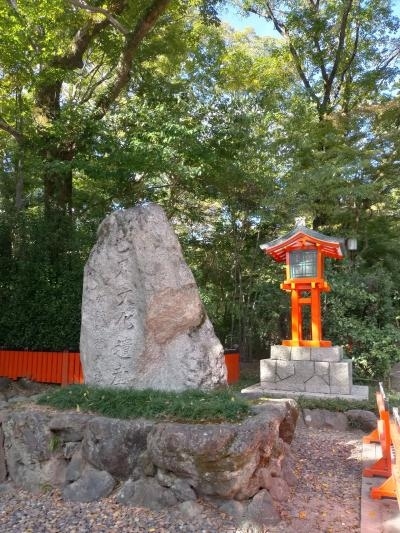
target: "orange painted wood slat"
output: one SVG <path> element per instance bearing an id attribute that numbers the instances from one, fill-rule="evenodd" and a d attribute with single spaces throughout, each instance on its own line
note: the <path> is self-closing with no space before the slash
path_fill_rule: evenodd
<path id="1" fill-rule="evenodd" d="M 44 355 L 46 355 L 45 359 L 46 377 L 46 383 L 50 383 L 51 382 L 52 370 L 53 358 L 53 354 L 50 352 L 48 352 Z"/>
<path id="2" fill-rule="evenodd" d="M 67 385 L 68 379 L 68 358 L 67 358 L 65 353 L 63 353 L 62 356 L 62 366 L 61 381 L 61 385 L 63 386 Z"/>
<path id="3" fill-rule="evenodd" d="M 43 360 L 43 356 L 42 352 L 36 352 L 37 362 L 37 369 L 36 380 L 41 382 L 42 380 L 43 375 L 42 372 Z"/>
<path id="4" fill-rule="evenodd" d="M 57 359 L 58 357 L 56 352 L 52 352 L 51 355 L 51 365 L 50 382 L 52 383 L 56 383 L 57 375 Z"/>
<path id="5" fill-rule="evenodd" d="M 39 361 L 38 352 L 33 352 L 33 357 L 32 372 L 32 376 L 33 380 L 38 381 L 39 381 Z"/>
<path id="6" fill-rule="evenodd" d="M 69 353 L 68 354 L 68 384 L 74 383 L 74 359 L 73 354 Z"/>
<path id="7" fill-rule="evenodd" d="M 6 373 L 7 377 L 11 377 L 10 372 L 10 352 L 7 352 L 6 355 Z"/>
<path id="8" fill-rule="evenodd" d="M 24 375 L 24 377 L 29 378 L 27 379 L 32 379 L 32 357 L 31 357 L 29 352 L 25 351 L 23 354 Z"/>
<path id="9" fill-rule="evenodd" d="M 5 358 L 5 352 L 2 350 L 0 353 L 0 374 L 5 377 L 5 368 L 4 364 Z"/>
<path id="10" fill-rule="evenodd" d="M 42 382 L 48 382 L 48 353 L 46 352 L 42 352 L 41 355 L 42 362 L 41 369 L 41 376 Z"/>
<path id="11" fill-rule="evenodd" d="M 83 383 L 83 371 L 79 352 L 50 352 L 19 350 L 0 350 L 0 376 L 8 377 L 14 379 L 24 377 L 35 381 L 47 383 L 61 383 L 65 384 L 74 383 Z"/>
<path id="12" fill-rule="evenodd" d="M 23 377 L 21 375 L 23 371 L 22 357 L 22 353 L 19 351 L 17 352 L 15 352 L 15 363 L 16 367 L 15 370 L 16 378 Z"/>

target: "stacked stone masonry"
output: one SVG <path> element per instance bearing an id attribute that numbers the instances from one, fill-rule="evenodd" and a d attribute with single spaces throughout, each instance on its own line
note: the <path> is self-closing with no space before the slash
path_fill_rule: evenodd
<path id="1" fill-rule="evenodd" d="M 296 347 L 277 345 L 271 347 L 271 359 L 260 360 L 260 380 L 262 386 L 271 390 L 290 391 L 310 393 L 343 394 L 351 394 L 352 388 L 352 361 L 348 359 L 343 359 L 343 348 L 338 346 L 323 348 Z"/>
<path id="2" fill-rule="evenodd" d="M 293 438 L 299 411 L 296 403 L 291 399 L 278 402 L 266 402 L 253 408 L 253 414 L 239 423 L 224 423 L 196 424 L 172 422 L 157 422 L 143 419 L 121 420 L 74 412 L 58 412 L 45 408 L 4 408 L 0 416 L 0 483 L 10 480 L 26 490 L 39 491 L 44 487 L 57 487 L 65 500 L 80 502 L 94 501 L 108 496 L 113 493 L 120 504 L 157 510 L 204 498 L 233 517 L 251 523 L 261 531 L 270 525 L 279 522 L 278 503 L 288 497 L 290 487 L 297 483 L 294 460 L 289 445 Z M 255 509 L 262 511 L 261 525 Z"/>

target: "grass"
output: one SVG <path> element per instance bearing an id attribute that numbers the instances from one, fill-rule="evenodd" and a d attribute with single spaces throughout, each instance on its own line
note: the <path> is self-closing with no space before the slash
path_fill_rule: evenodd
<path id="1" fill-rule="evenodd" d="M 218 389 L 208 392 L 196 390 L 188 390 L 180 393 L 151 390 L 139 390 L 91 387 L 84 385 L 72 385 L 67 387 L 63 387 L 44 394 L 38 400 L 39 404 L 51 406 L 60 409 L 73 409 L 83 412 L 92 412 L 111 417 L 124 419 L 141 417 L 151 419 L 201 423 L 220 422 L 236 422 L 245 418 L 250 412 L 250 404 L 246 400 L 236 397 L 231 389 Z"/>
<path id="2" fill-rule="evenodd" d="M 227 388 L 221 388 L 208 392 L 196 390 L 190 390 L 179 393 L 149 390 L 116 389 L 91 387 L 84 385 L 74 385 L 54 389 L 42 395 L 38 402 L 43 405 L 49 405 L 59 409 L 73 409 L 84 412 L 90 412 L 116 418 L 134 418 L 143 417 L 148 419 L 177 421 L 198 423 L 225 422 L 238 422 L 250 414 L 251 404 L 258 403 L 263 399 L 253 400 L 247 400 L 239 397 L 238 393 L 241 389 L 258 382 L 258 376 L 253 372 L 243 373 L 239 382 Z M 362 409 L 376 412 L 375 387 L 370 386 L 369 400 L 361 401 L 350 401 L 342 399 L 325 399 L 298 397 L 296 401 L 301 409 L 323 409 L 339 412 L 343 412 L 352 409 Z M 388 393 L 390 407 L 400 406 L 400 393 Z M 268 394 L 263 397 L 268 399 Z"/>

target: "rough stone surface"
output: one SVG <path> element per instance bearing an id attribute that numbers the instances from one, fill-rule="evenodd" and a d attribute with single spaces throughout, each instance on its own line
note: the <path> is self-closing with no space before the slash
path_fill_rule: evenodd
<path id="1" fill-rule="evenodd" d="M 311 348 L 311 360 L 315 361 L 336 362 L 340 361 L 343 357 L 343 348 L 340 346 L 334 346 L 330 347 L 316 348 Z"/>
<path id="2" fill-rule="evenodd" d="M 190 424 L 162 423 L 156 425 L 150 433 L 148 439 L 148 449 L 153 462 L 158 468 L 172 472 L 188 481 L 198 495 L 209 496 L 226 499 L 231 498 L 242 500 L 254 496 L 259 489 L 260 483 L 258 471 L 273 459 L 282 460 L 287 452 L 287 445 L 280 437 L 280 426 L 285 419 L 286 423 L 284 433 L 287 437 L 292 438 L 297 417 L 297 410 L 292 402 L 276 402 L 259 414 L 246 420 L 241 424 L 223 424 L 202 426 Z M 292 420 L 291 436 L 289 429 L 290 420 Z"/>
<path id="3" fill-rule="evenodd" d="M 282 501 L 288 484 L 293 484 L 294 471 L 289 445 L 293 437 L 298 415 L 298 405 L 292 400 L 264 400 L 253 408 L 254 413 L 241 423 L 209 424 L 156 423 L 143 420 L 126 421 L 75 413 L 77 417 L 82 416 L 82 423 L 61 413 L 59 421 L 55 422 L 56 415 L 49 411 L 16 411 L 0 415 L 0 428 L 3 427 L 5 458 L 9 479 L 28 490 L 41 490 L 45 487 L 61 487 L 64 499 L 80 502 L 88 502 L 105 497 L 113 491 L 119 479 L 122 483 L 117 498 L 122 503 L 159 509 L 183 502 L 195 502 L 197 497 L 228 501 L 233 498 L 247 509 L 249 500 L 261 490 L 268 490 L 273 501 Z M 76 438 L 76 428 L 83 437 L 82 441 L 62 441 L 67 437 Z"/>
<path id="4" fill-rule="evenodd" d="M 162 209 L 153 203 L 122 211 L 118 211 L 107 217 L 99 227 L 98 240 L 92 251 L 85 267 L 83 292 L 80 352 L 86 383 L 97 385 L 172 390 L 183 390 L 189 388 L 209 388 L 226 383 L 226 370 L 222 345 L 216 337 L 212 326 L 202 305 L 193 275 L 184 260 L 179 243 Z"/>
<path id="5" fill-rule="evenodd" d="M 352 360 L 343 360 L 339 362 L 335 362 L 330 364 L 330 385 L 331 393 L 347 394 L 351 394 L 352 382 Z"/>
<path id="6" fill-rule="evenodd" d="M 76 452 L 80 449 L 80 442 L 66 442 L 63 446 L 63 455 L 65 459 L 71 459 Z"/>
<path id="7" fill-rule="evenodd" d="M 0 427 L 0 483 L 2 483 L 6 480 L 7 476 L 7 466 L 5 457 L 4 442 L 4 435 L 1 425 Z"/>
<path id="8" fill-rule="evenodd" d="M 41 486 L 52 482 L 53 474 L 53 470 L 45 467 L 50 460 L 52 455 L 51 450 L 52 434 L 48 427 L 49 421 L 49 417 L 43 413 L 33 412 L 17 412 L 10 415 L 3 423 L 5 456 L 10 477 L 19 485 L 28 490 L 38 490 Z"/>
<path id="9" fill-rule="evenodd" d="M 172 473 L 168 473 L 158 468 L 157 479 L 160 484 L 165 487 L 171 488 L 176 497 L 180 501 L 185 501 L 196 500 L 197 496 L 195 492 L 187 480 L 179 478 Z"/>
<path id="10" fill-rule="evenodd" d="M 291 347 L 287 346 L 279 345 L 275 345 L 271 346 L 271 351 L 270 358 L 273 360 L 277 359 L 280 360 L 290 360 L 291 351 Z"/>
<path id="11" fill-rule="evenodd" d="M 10 379 L 6 377 L 0 377 L 0 392 L 3 392 L 8 390 L 11 384 L 11 379 Z"/>
<path id="12" fill-rule="evenodd" d="M 65 477 L 66 481 L 70 483 L 77 480 L 81 477 L 83 471 L 86 464 L 82 456 L 81 450 L 78 450 L 72 457 L 66 469 Z"/>
<path id="13" fill-rule="evenodd" d="M 295 370 L 294 363 L 291 361 L 285 361 L 280 360 L 276 361 L 276 372 L 279 379 L 282 380 L 286 379 L 294 375 L 295 374 Z"/>
<path id="14" fill-rule="evenodd" d="M 76 481 L 64 487 L 63 492 L 63 497 L 68 500 L 78 502 L 88 502 L 97 500 L 107 496 L 113 491 L 115 484 L 113 477 L 107 471 L 100 471 L 88 465 L 84 469 L 80 478 Z"/>
<path id="15" fill-rule="evenodd" d="M 185 501 L 181 503 L 180 503 L 178 507 L 178 509 L 181 515 L 186 519 L 192 520 L 201 515 L 203 511 L 203 507 L 198 503 L 194 501 Z"/>
<path id="16" fill-rule="evenodd" d="M 65 442 L 80 442 L 83 438 L 83 432 L 86 424 L 90 417 L 89 415 L 77 413 L 61 413 L 51 419 L 49 425 L 50 430 L 55 433 Z"/>
<path id="17" fill-rule="evenodd" d="M 311 348 L 307 347 L 292 347 L 291 352 L 291 360 L 295 361 L 310 361 L 311 357 Z"/>
<path id="18" fill-rule="evenodd" d="M 86 427 L 84 438 L 82 444 L 82 451 L 84 459 L 100 470 L 106 470 L 118 479 L 127 479 L 132 473 L 138 463 L 139 456 L 146 450 L 147 440 L 147 435 L 155 423 L 139 419 L 131 421 L 120 420 L 103 417 L 97 417 L 90 420 Z"/>
<path id="19" fill-rule="evenodd" d="M 263 382 L 263 381 L 274 382 L 277 380 L 277 364 L 278 360 L 266 359 L 262 359 L 264 360 L 260 360 L 260 381 Z"/>
<path id="20" fill-rule="evenodd" d="M 308 380 L 305 384 L 305 391 L 307 392 L 311 392 L 330 393 L 330 387 L 329 385 L 323 377 L 319 375 L 314 375 L 313 377 Z"/>
<path id="21" fill-rule="evenodd" d="M 276 525 L 280 521 L 280 517 L 273 504 L 272 498 L 267 490 L 262 490 L 256 494 L 247 507 L 247 518 L 251 524 L 263 526 Z"/>
<path id="22" fill-rule="evenodd" d="M 341 431 L 344 431 L 348 429 L 348 421 L 347 417 L 344 413 L 338 412 L 329 411 L 324 409 L 303 409 L 303 418 L 306 426 L 317 429 L 333 429 Z"/>
<path id="23" fill-rule="evenodd" d="M 350 426 L 358 428 L 366 432 L 370 432 L 377 428 L 377 417 L 373 412 L 359 409 L 354 409 L 344 412 L 347 418 Z"/>
<path id="24" fill-rule="evenodd" d="M 153 510 L 160 510 L 177 504 L 178 502 L 172 490 L 161 486 L 154 478 L 142 478 L 136 481 L 128 480 L 117 496 L 117 500 L 121 503 L 132 505 L 138 507 L 146 507 Z"/>

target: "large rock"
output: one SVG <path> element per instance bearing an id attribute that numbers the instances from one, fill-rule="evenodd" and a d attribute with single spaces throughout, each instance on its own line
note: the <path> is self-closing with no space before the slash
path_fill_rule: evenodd
<path id="1" fill-rule="evenodd" d="M 79 479 L 64 487 L 63 491 L 63 495 L 66 500 L 77 502 L 89 502 L 97 500 L 110 495 L 114 488 L 115 482 L 112 476 L 107 471 L 100 471 L 90 466 L 86 466 Z"/>
<path id="2" fill-rule="evenodd" d="M 86 428 L 84 438 L 82 444 L 82 450 L 83 458 L 100 470 L 106 470 L 118 479 L 127 479 L 133 472 L 138 463 L 140 455 L 146 450 L 147 444 L 147 436 L 154 424 L 152 422 L 140 419 L 129 421 L 114 419 L 103 417 L 96 417 L 89 421 Z"/>
<path id="3" fill-rule="evenodd" d="M 344 413 L 331 411 L 324 409 L 303 409 L 303 416 L 306 427 L 317 429 L 332 429 L 340 431 L 346 431 L 348 428 L 348 419 Z"/>
<path id="4" fill-rule="evenodd" d="M 292 412 L 297 409 L 293 402 L 285 401 L 264 408 L 258 415 L 249 418 L 240 424 L 217 424 L 203 425 L 168 423 L 160 423 L 153 428 L 148 437 L 148 451 L 153 463 L 165 472 L 173 472 L 177 476 L 187 480 L 197 494 L 217 498 L 243 500 L 254 496 L 263 485 L 265 479 L 269 472 L 275 478 L 283 475 L 282 463 L 289 450 L 288 444 L 284 442 L 280 436 L 280 425 L 285 424 L 285 435 L 290 442 L 292 437 L 288 429 L 288 420 L 293 420 L 292 433 L 294 432 L 296 416 Z"/>
<path id="5" fill-rule="evenodd" d="M 204 310 L 193 275 L 184 260 L 179 243 L 162 209 L 155 204 L 146 204 L 130 209 L 113 213 L 104 220 L 98 231 L 98 240 L 91 253 L 85 268 L 83 292 L 80 353 L 86 383 L 95 385 L 172 390 L 183 390 L 189 388 L 209 388 L 226 383 L 226 371 L 222 347 Z"/>
<path id="6" fill-rule="evenodd" d="M 117 501 L 120 503 L 130 505 L 137 507 L 145 507 L 154 510 L 159 510 L 173 506 L 178 503 L 178 501 L 173 493 L 170 489 L 163 487 L 153 478 L 142 478 L 135 481 L 129 480 L 125 483 L 117 495 Z"/>
<path id="7" fill-rule="evenodd" d="M 42 489 L 46 485 L 54 486 L 61 485 L 65 477 L 66 463 L 57 450 L 58 441 L 49 429 L 49 416 L 43 413 L 35 412 L 16 412 L 11 414 L 3 423 L 5 455 L 9 474 L 12 480 L 25 489 L 34 491 Z"/>

